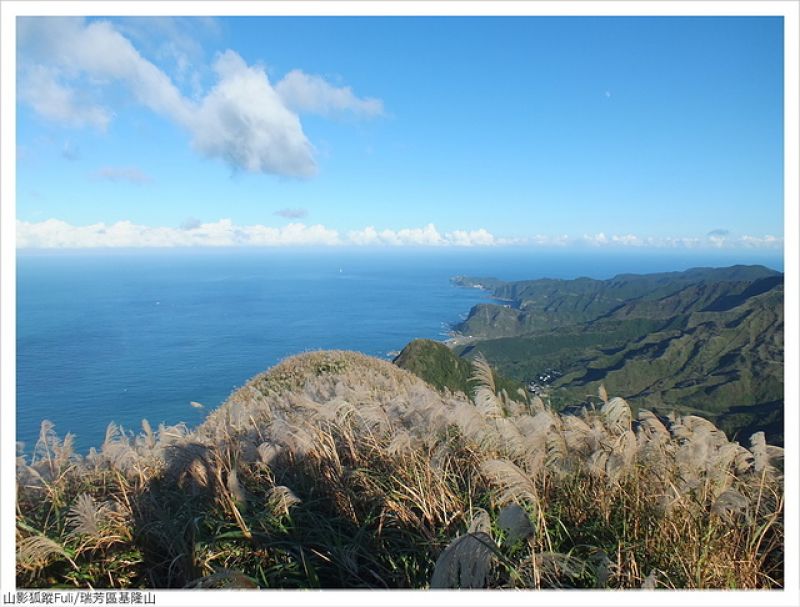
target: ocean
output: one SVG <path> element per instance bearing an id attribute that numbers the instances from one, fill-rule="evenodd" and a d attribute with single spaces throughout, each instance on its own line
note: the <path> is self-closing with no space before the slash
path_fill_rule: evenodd
<path id="1" fill-rule="evenodd" d="M 610 277 L 618 273 L 686 270 L 690 267 L 758 263 L 783 271 L 782 253 L 688 251 L 651 253 L 592 250 L 565 251 L 495 250 L 209 249 L 201 250 L 71 251 L 19 251 L 17 260 L 17 435 L 28 453 L 33 449 L 43 418 L 52 421 L 59 436 L 72 432 L 79 452 L 101 444 L 110 420 L 138 433 L 145 418 L 155 427 L 159 422 L 197 424 L 238 386 L 292 354 L 319 349 L 348 349 L 389 360 L 413 338 L 445 339 L 452 324 L 464 318 L 474 304 L 491 300 L 484 291 L 453 286 L 449 280 L 454 275 L 493 276 L 508 280 L 539 278 Z M 203 410 L 192 406 L 191 402 L 203 403 Z"/>

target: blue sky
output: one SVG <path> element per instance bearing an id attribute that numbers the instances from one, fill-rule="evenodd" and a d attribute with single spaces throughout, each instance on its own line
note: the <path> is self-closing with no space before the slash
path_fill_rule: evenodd
<path id="1" fill-rule="evenodd" d="M 783 26 L 781 18 L 247 18 L 30 19 L 18 21 L 17 176 L 18 247 L 349 244 L 365 245 L 540 246 L 781 248 L 783 233 Z"/>

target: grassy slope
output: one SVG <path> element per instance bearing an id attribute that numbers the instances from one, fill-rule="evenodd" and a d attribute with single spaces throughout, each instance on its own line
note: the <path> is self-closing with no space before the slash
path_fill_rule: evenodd
<path id="1" fill-rule="evenodd" d="M 475 385 L 471 380 L 472 368 L 468 361 L 455 355 L 452 350 L 442 343 L 424 339 L 418 339 L 407 344 L 393 362 L 398 366 L 411 372 L 439 390 L 447 389 L 453 392 L 462 392 L 468 395 L 472 395 Z M 511 396 L 524 386 L 521 382 L 504 377 L 495 373 L 495 383 L 499 391 L 505 389 Z"/>
<path id="2" fill-rule="evenodd" d="M 783 585 L 783 544 L 781 476 L 768 462 L 782 454 L 755 437 L 750 450 L 730 443 L 704 420 L 690 417 L 668 421 L 641 414 L 638 423 L 620 398 L 577 416 L 559 416 L 536 401 L 510 402 L 485 394 L 477 406 L 462 395 L 436 391 L 414 375 L 387 362 L 351 352 L 315 352 L 292 357 L 246 383 L 198 428 L 144 426 L 141 436 L 126 435 L 111 425 L 104 445 L 86 457 L 79 456 L 45 424 L 33 458 L 17 458 L 17 583 L 22 587 L 116 587 L 411 588 L 443 586 L 514 588 L 772 588 Z"/>

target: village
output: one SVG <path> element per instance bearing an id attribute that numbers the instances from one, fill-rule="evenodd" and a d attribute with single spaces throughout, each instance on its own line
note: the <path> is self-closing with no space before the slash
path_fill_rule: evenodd
<path id="1" fill-rule="evenodd" d="M 530 379 L 525 382 L 528 392 L 538 396 L 547 396 L 547 388 L 550 383 L 564 374 L 560 371 L 555 369 L 547 369 L 539 373 L 534 379 Z"/>

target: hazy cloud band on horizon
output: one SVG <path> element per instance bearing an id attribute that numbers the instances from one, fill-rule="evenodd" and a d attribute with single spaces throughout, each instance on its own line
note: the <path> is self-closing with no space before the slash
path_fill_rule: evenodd
<path id="1" fill-rule="evenodd" d="M 17 248 L 74 248 L 223 247 L 328 246 L 371 246 L 392 247 L 415 246 L 444 247 L 476 247 L 523 246 L 543 248 L 565 247 L 708 248 L 749 248 L 776 249 L 783 246 L 783 239 L 772 235 L 756 236 L 748 235 L 726 239 L 718 237 L 643 237 L 630 234 L 607 236 L 603 233 L 578 237 L 538 235 L 520 238 L 499 238 L 485 229 L 440 231 L 431 222 L 424 227 L 379 230 L 372 226 L 344 232 L 318 224 L 311 225 L 295 222 L 279 227 L 258 224 L 238 226 L 228 219 L 211 222 L 201 222 L 195 219 L 185 221 L 180 227 L 154 227 L 123 221 L 77 226 L 55 218 L 39 222 L 17 221 Z"/>

